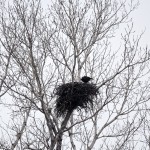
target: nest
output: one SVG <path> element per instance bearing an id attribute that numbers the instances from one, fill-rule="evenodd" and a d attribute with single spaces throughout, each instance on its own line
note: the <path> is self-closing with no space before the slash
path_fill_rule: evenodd
<path id="1" fill-rule="evenodd" d="M 87 110 L 89 108 L 93 108 L 93 100 L 96 95 L 97 97 L 98 91 L 98 89 L 95 84 L 84 83 L 78 82 L 73 82 L 75 83 L 70 82 L 72 83 L 63 84 L 57 87 L 56 89 L 56 93 L 55 93 L 58 97 L 57 96 L 55 110 L 58 117 L 66 115 L 67 112 L 74 112 L 72 111 L 76 109 L 79 110 L 83 109 Z"/>

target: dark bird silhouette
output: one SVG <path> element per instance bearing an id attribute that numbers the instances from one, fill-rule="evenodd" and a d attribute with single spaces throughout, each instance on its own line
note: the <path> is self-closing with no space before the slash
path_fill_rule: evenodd
<path id="1" fill-rule="evenodd" d="M 89 82 L 92 78 L 85 76 L 84 76 L 80 79 L 85 83 Z"/>

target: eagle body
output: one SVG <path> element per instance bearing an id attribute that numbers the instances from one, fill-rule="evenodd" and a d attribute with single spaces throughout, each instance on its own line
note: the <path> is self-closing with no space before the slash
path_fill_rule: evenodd
<path id="1" fill-rule="evenodd" d="M 85 83 L 89 82 L 92 78 L 91 78 L 87 76 L 84 76 L 80 79 Z"/>

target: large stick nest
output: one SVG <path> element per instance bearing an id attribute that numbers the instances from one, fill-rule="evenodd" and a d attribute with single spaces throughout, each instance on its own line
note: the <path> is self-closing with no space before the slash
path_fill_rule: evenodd
<path id="1" fill-rule="evenodd" d="M 55 93 L 57 96 L 55 110 L 58 117 L 66 115 L 67 112 L 71 112 L 76 109 L 79 110 L 83 109 L 82 108 L 86 110 L 89 108 L 93 108 L 93 100 L 96 95 L 97 97 L 98 91 L 98 89 L 95 84 L 86 83 L 76 82 L 72 83 L 71 81 L 71 83 L 63 84 L 57 87 L 56 89 L 56 93 Z"/>

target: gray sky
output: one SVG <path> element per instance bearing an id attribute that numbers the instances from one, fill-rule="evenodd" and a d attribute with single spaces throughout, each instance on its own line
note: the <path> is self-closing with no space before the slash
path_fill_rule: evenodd
<path id="1" fill-rule="evenodd" d="M 139 34 L 143 31 L 145 30 L 145 32 L 142 38 L 142 46 L 146 45 L 146 43 L 149 47 L 150 50 L 150 47 L 150 19 L 150 0 L 140 0 L 140 6 L 139 4 L 138 9 L 135 10 L 130 17 L 132 17 L 134 24 L 135 33 L 138 34 Z M 10 114 L 9 113 L 8 109 L 3 109 L 5 108 L 0 106 L 0 124 L 2 124 L 2 121 L 6 122 L 10 120 L 8 119 Z M 48 3 L 48 1 L 50 2 L 50 0 L 45 0 L 41 0 L 45 2 L 43 3 Z"/>
<path id="2" fill-rule="evenodd" d="M 142 45 L 144 46 L 145 44 L 149 45 L 149 49 L 150 47 L 150 40 L 149 42 L 150 36 L 149 38 L 150 34 L 150 16 L 149 18 L 150 12 L 150 0 L 141 0 L 138 9 L 137 8 L 134 12 L 133 11 L 131 16 L 133 19 L 135 32 L 136 34 L 140 34 L 141 32 L 145 30 L 145 32 L 142 39 Z M 0 123 L 3 119 L 3 121 L 8 121 L 9 111 L 8 113 L 7 109 L 1 108 L 1 105 L 0 107 Z M 44 3 L 48 3 L 50 2 L 49 0 L 45 0 Z M 6 112 L 7 110 L 7 114 Z M 3 115 L 4 114 L 6 115 Z"/>
<path id="3" fill-rule="evenodd" d="M 136 33 L 137 33 L 141 32 L 145 30 L 145 33 L 144 33 L 142 42 L 145 42 L 142 44 L 146 44 L 149 45 L 150 48 L 150 0 L 138 0 L 140 1 L 140 5 L 139 5 L 138 9 L 133 12 L 132 16 L 134 24 L 134 26 Z"/>

